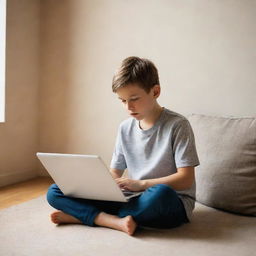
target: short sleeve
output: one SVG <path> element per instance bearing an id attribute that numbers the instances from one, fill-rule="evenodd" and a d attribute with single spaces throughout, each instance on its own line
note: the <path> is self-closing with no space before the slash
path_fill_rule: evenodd
<path id="1" fill-rule="evenodd" d="M 112 156 L 111 165 L 110 163 L 110 168 L 112 168 L 120 170 L 125 170 L 127 167 L 125 159 L 122 148 L 122 144 L 121 129 L 121 125 L 118 130 L 118 132 L 115 145 L 114 151 Z"/>
<path id="2" fill-rule="evenodd" d="M 177 168 L 185 167 L 190 166 L 196 166 L 200 164 L 199 161 L 196 148 L 194 134 L 191 126 L 188 120 L 185 119 L 180 122 L 179 123 L 176 127 L 173 134 L 173 151 L 176 167 Z"/>

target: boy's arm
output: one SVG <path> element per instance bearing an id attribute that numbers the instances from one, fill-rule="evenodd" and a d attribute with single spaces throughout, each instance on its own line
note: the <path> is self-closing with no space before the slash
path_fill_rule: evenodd
<path id="1" fill-rule="evenodd" d="M 124 170 L 114 169 L 115 168 L 110 168 L 110 172 L 113 178 L 115 179 L 120 178 L 123 174 Z"/>
<path id="2" fill-rule="evenodd" d="M 178 191 L 181 190 L 185 190 L 190 188 L 193 184 L 195 180 L 194 167 L 191 166 L 187 167 L 177 168 L 177 173 L 164 177 L 153 179 L 142 180 L 141 182 L 143 189 L 144 190 L 148 188 L 157 184 L 164 184 L 168 185 L 173 188 L 173 189 Z"/>
<path id="3" fill-rule="evenodd" d="M 190 188 L 193 184 L 195 180 L 194 169 L 193 165 L 188 167 L 177 168 L 177 173 L 176 173 L 163 177 L 159 178 L 142 180 L 134 180 L 126 178 L 121 178 L 117 179 L 117 182 L 121 188 L 127 189 L 133 191 L 142 191 L 147 189 L 148 188 L 157 184 L 164 184 L 168 185 L 174 189 L 175 190 L 185 190 Z"/>

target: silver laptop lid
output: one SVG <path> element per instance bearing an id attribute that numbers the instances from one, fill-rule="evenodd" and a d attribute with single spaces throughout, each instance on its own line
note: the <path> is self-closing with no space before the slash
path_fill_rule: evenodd
<path id="1" fill-rule="evenodd" d="M 53 179 L 65 195 L 78 198 L 112 201 L 128 202 L 107 168 L 99 156 L 95 155 L 64 154 L 56 153 L 44 153 L 38 152 L 36 155 Z"/>

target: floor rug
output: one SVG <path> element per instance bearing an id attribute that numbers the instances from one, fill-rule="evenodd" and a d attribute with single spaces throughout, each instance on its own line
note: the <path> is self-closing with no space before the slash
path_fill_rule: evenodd
<path id="1" fill-rule="evenodd" d="M 130 236 L 122 232 L 110 229 L 99 227 L 90 227 L 76 224 L 68 225 L 56 225 L 50 222 L 49 214 L 54 210 L 46 201 L 45 195 L 32 200 L 0 211 L 0 255 L 3 256 L 32 256 L 42 255 L 77 256 L 81 255 L 126 256 L 144 255 L 151 256 L 169 255 L 174 256 L 178 255 L 187 256 L 237 255 L 250 256 L 254 254 L 256 249 L 256 218 L 239 216 L 212 209 L 197 203 L 192 222 L 177 228 L 168 230 L 150 229 L 141 228 L 137 230 L 134 236 Z"/>

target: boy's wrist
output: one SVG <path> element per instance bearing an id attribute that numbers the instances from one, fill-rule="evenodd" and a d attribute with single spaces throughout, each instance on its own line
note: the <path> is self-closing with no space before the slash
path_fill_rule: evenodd
<path id="1" fill-rule="evenodd" d="M 141 179 L 142 183 L 143 190 L 147 190 L 146 189 L 153 186 L 157 184 L 160 184 L 158 179 L 156 178 L 157 179 L 152 179 L 142 180 Z"/>
<path id="2" fill-rule="evenodd" d="M 146 180 L 141 180 L 141 186 L 142 190 L 146 190 L 149 186 L 148 181 Z"/>

